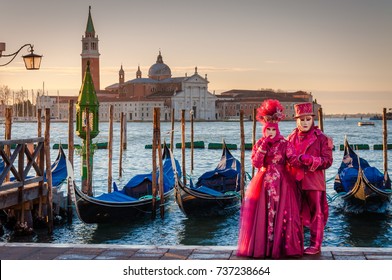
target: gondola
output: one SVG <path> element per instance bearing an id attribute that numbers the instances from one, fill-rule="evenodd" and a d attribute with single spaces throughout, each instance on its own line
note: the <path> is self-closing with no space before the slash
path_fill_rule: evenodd
<path id="1" fill-rule="evenodd" d="M 55 160 L 51 165 L 52 183 L 52 187 L 58 189 L 62 186 L 62 185 L 67 179 L 67 174 L 66 157 L 63 149 L 61 147 L 58 152 L 57 156 Z M 3 168 L 4 170 L 4 161 L 0 159 L 0 173 L 1 175 Z M 44 178 L 44 182 L 47 182 L 47 174 L 46 176 L 47 171 L 45 169 L 43 177 Z M 14 181 L 16 177 L 12 177 L 11 176 L 10 181 Z M 31 176 L 27 176 L 27 178 L 31 178 Z"/>
<path id="2" fill-rule="evenodd" d="M 184 185 L 182 181 L 175 187 L 175 196 L 176 202 L 183 213 L 189 217 L 216 216 L 225 216 L 237 212 L 240 208 L 241 196 L 240 189 L 241 164 L 231 153 L 224 142 L 222 148 L 222 156 L 216 168 L 201 175 L 194 185 L 191 179 L 189 185 Z"/>
<path id="3" fill-rule="evenodd" d="M 62 147 L 60 147 L 58 153 L 56 160 L 51 164 L 52 182 L 52 187 L 55 188 L 60 188 L 62 185 L 67 179 L 67 174 L 66 157 L 64 151 Z M 44 179 L 45 183 L 47 181 L 46 176 L 46 170 L 44 173 Z"/>
<path id="4" fill-rule="evenodd" d="M 337 193 L 337 195 L 343 199 L 345 212 L 358 213 L 368 212 L 375 213 L 385 213 L 390 202 L 392 192 L 391 189 L 391 183 L 389 175 L 386 170 L 383 175 L 377 168 L 371 166 L 367 161 L 356 154 L 345 138 L 344 149 L 344 155 L 334 182 L 334 189 Z"/>
<path id="5" fill-rule="evenodd" d="M 67 168 L 69 173 L 68 184 L 70 184 L 70 193 L 76 208 L 77 214 L 81 221 L 88 224 L 93 223 L 101 224 L 108 223 L 118 223 L 131 222 L 141 218 L 152 214 L 153 208 L 152 183 L 152 173 L 142 174 L 135 175 L 121 190 L 117 189 L 116 184 L 114 184 L 114 191 L 110 193 L 105 193 L 96 197 L 91 197 L 85 194 L 77 187 L 75 183 L 71 164 L 67 161 Z M 162 157 L 163 163 L 164 198 L 166 202 L 174 191 L 174 186 L 177 182 L 178 173 L 181 169 L 178 162 L 173 156 L 165 143 Z M 157 209 L 160 205 L 160 197 L 158 193 L 156 200 L 155 206 Z M 157 172 L 157 189 L 159 181 L 159 172 Z"/>

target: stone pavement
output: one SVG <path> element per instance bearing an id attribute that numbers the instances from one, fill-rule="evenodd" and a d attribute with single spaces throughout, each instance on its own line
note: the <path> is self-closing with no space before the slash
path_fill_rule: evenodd
<path id="1" fill-rule="evenodd" d="M 232 246 L 161 246 L 127 245 L 99 244 L 54 244 L 32 243 L 0 243 L 0 260 L 243 260 L 248 258 L 236 257 L 236 248 Z M 301 258 L 297 258 L 292 260 L 392 260 L 392 248 L 374 248 L 328 247 L 323 247 L 321 254 L 315 255 L 305 255 Z"/>

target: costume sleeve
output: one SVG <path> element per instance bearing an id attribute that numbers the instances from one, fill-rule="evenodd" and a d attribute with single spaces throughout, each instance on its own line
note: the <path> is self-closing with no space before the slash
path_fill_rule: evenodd
<path id="1" fill-rule="evenodd" d="M 286 156 L 287 162 L 290 166 L 297 168 L 299 168 L 303 167 L 303 164 L 300 162 L 300 158 L 299 160 L 300 155 L 297 155 L 296 152 L 294 145 L 290 142 L 287 142 L 286 152 Z"/>
<path id="2" fill-rule="evenodd" d="M 254 167 L 259 168 L 263 167 L 264 163 L 264 159 L 266 154 L 266 152 L 261 149 L 261 145 L 263 142 L 263 138 L 260 138 L 253 147 L 252 152 L 251 160 Z"/>
<path id="3" fill-rule="evenodd" d="M 332 164 L 333 160 L 332 152 L 333 146 L 333 140 L 330 138 L 324 135 L 319 135 L 321 136 L 318 136 L 320 143 L 320 156 L 312 156 L 313 160 L 313 164 L 309 167 L 309 171 L 322 170 L 329 168 Z"/>

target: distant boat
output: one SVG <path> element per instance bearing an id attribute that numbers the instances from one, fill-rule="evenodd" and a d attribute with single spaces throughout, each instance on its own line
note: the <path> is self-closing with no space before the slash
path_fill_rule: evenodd
<path id="1" fill-rule="evenodd" d="M 366 121 L 360 121 L 362 122 L 358 122 L 358 126 L 373 126 L 376 124 L 374 122 Z"/>

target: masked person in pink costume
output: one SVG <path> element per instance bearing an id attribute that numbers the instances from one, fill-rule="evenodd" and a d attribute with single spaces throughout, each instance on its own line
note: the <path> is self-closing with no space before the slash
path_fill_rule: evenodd
<path id="1" fill-rule="evenodd" d="M 280 134 L 278 122 L 284 118 L 283 108 L 278 100 L 269 99 L 263 102 L 257 111 L 257 118 L 263 125 L 263 137 L 259 139 L 253 148 L 251 157 L 252 163 L 258 170 L 257 174 L 253 177 L 247 188 L 245 197 L 241 209 L 239 234 L 237 255 L 256 258 L 271 258 L 275 259 L 287 257 L 297 257 L 303 255 L 303 235 L 300 217 L 300 194 L 293 177 L 288 169 L 287 164 L 291 164 L 297 167 L 302 165 L 292 145 Z"/>
<path id="2" fill-rule="evenodd" d="M 288 140 L 295 146 L 296 153 L 300 155 L 300 159 L 304 164 L 305 168 L 293 168 L 292 172 L 295 176 L 299 187 L 302 191 L 301 213 L 303 225 L 309 227 L 310 231 L 310 246 L 304 250 L 304 254 L 317 254 L 320 252 L 324 234 L 324 230 L 328 217 L 328 206 L 326 196 L 326 188 L 324 170 L 330 167 L 333 161 L 332 152 L 333 145 L 332 139 L 326 136 L 318 127 L 314 125 L 314 116 L 312 102 L 307 102 L 294 105 L 295 113 L 295 117 L 297 124 L 297 128 L 288 136 Z"/>

